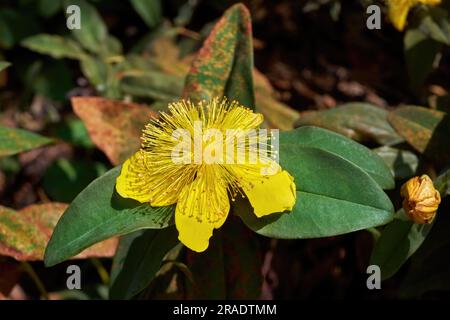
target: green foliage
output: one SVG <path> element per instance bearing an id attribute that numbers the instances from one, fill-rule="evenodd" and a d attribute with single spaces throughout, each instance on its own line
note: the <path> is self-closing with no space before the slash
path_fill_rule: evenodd
<path id="1" fill-rule="evenodd" d="M 0 126 L 0 157 L 12 155 L 18 153 L 32 149 L 51 143 L 52 141 L 51 139 L 23 130 L 19 129 Z"/>

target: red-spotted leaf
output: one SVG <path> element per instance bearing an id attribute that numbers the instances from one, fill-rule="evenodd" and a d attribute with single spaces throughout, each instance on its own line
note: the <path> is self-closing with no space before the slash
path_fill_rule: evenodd
<path id="1" fill-rule="evenodd" d="M 106 154 L 111 163 L 116 165 L 121 163 L 139 149 L 141 132 L 145 125 L 152 118 L 157 115 L 148 106 L 132 103 L 127 103 L 96 97 L 75 97 L 71 99 L 74 111 L 82 120 L 86 126 L 90 136 L 95 145 Z"/>
<path id="2" fill-rule="evenodd" d="M 217 23 L 206 40 L 193 62 L 189 73 L 187 77 L 184 92 L 185 98 L 189 98 L 194 101 L 202 100 L 203 99 L 208 100 L 213 97 L 220 96 L 225 96 L 232 100 L 237 100 L 245 106 L 254 108 L 254 98 L 252 72 L 253 70 L 253 52 L 251 19 L 247 8 L 241 4 L 236 4 L 226 11 L 222 17 Z"/>
<path id="3" fill-rule="evenodd" d="M 390 113 L 388 120 L 400 135 L 412 146 L 419 152 L 424 154 L 431 159 L 441 162 L 450 161 L 450 154 L 448 151 L 448 146 L 450 134 L 450 118 L 448 114 L 437 110 L 433 110 L 421 107 L 413 106 L 405 106 L 396 109 Z"/>
<path id="4" fill-rule="evenodd" d="M 12 155 L 18 153 L 32 149 L 51 143 L 53 141 L 50 139 L 24 130 L 8 127 L 0 126 L 0 157 Z"/>
<path id="5" fill-rule="evenodd" d="M 49 203 L 47 204 L 32 205 L 19 211 L 0 206 L 0 255 L 10 256 L 20 261 L 28 261 L 43 260 L 45 248 L 50 238 L 54 228 L 67 206 L 66 204 L 58 203 Z M 117 244 L 117 238 L 113 238 L 97 244 L 87 249 L 73 258 L 102 257 L 110 257 L 114 255 Z"/>

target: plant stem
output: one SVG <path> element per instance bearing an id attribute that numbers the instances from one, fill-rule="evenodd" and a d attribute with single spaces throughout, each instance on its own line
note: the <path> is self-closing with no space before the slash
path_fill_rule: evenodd
<path id="1" fill-rule="evenodd" d="M 108 273 L 107 271 L 101 262 L 98 258 L 91 258 L 90 260 L 97 270 L 97 272 L 99 275 L 102 281 L 105 285 L 108 285 L 109 283 L 110 278 Z"/>
<path id="2" fill-rule="evenodd" d="M 49 299 L 48 293 L 43 283 L 33 268 L 28 262 L 22 260 L 21 265 L 23 269 L 30 277 L 36 286 L 39 291 L 41 295 L 41 298 L 45 299 Z"/>

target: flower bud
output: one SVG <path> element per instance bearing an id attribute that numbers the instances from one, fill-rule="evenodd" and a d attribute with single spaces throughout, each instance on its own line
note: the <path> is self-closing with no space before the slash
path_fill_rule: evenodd
<path id="1" fill-rule="evenodd" d="M 403 207 L 405 212 L 414 223 L 421 224 L 432 223 L 441 200 L 440 193 L 435 189 L 432 181 L 428 175 L 423 175 L 419 177 L 414 177 L 407 181 L 401 188 L 401 195 L 403 198 Z"/>

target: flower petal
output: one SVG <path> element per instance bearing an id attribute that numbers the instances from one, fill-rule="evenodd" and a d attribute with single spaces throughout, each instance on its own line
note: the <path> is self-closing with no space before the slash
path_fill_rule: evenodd
<path id="1" fill-rule="evenodd" d="M 198 172 L 196 179 L 182 190 L 176 207 L 175 218 L 175 222 L 179 235 L 179 239 L 182 243 L 193 251 L 200 252 L 206 250 L 209 244 L 209 240 L 212 235 L 214 229 L 220 228 L 226 220 L 230 207 L 226 185 L 217 179 L 214 168 L 206 167 Z"/>
<path id="2" fill-rule="evenodd" d="M 116 181 L 116 190 L 122 197 L 136 200 L 142 203 L 148 202 L 153 206 L 165 206 L 173 204 L 177 202 L 179 194 L 184 186 L 193 180 L 195 170 L 190 166 L 185 166 L 173 164 L 170 159 L 158 159 L 160 160 L 149 159 L 149 154 L 145 151 L 141 150 L 137 152 L 123 164 L 121 172 Z"/>
<path id="3" fill-rule="evenodd" d="M 404 29 L 409 11 L 412 7 L 418 3 L 418 1 L 404 0 L 389 0 L 389 18 L 392 23 L 397 30 L 401 31 Z"/>
<path id="4" fill-rule="evenodd" d="M 275 213 L 292 210 L 296 200 L 296 186 L 293 177 L 286 171 L 281 169 L 279 165 L 274 162 L 270 162 L 270 167 L 273 174 L 268 176 L 261 173 L 268 167 L 267 165 L 247 166 L 236 166 L 237 168 L 233 170 L 234 174 L 238 179 L 241 186 L 254 210 L 255 216 L 260 217 Z M 276 171 L 272 171 L 274 167 Z"/>

